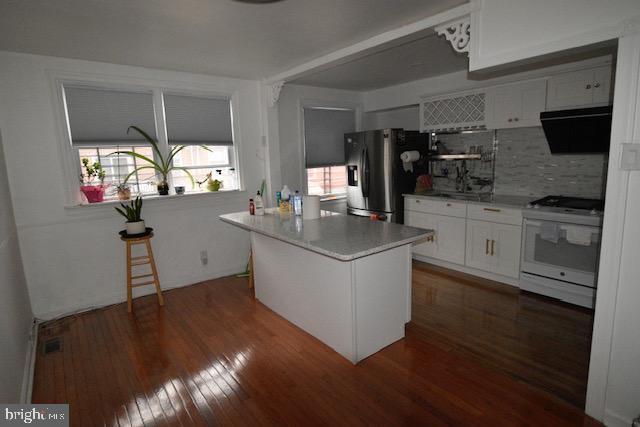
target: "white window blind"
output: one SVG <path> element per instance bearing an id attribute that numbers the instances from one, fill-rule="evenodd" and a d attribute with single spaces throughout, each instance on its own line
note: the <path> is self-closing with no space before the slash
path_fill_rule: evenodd
<path id="1" fill-rule="evenodd" d="M 345 163 L 344 143 L 344 134 L 355 131 L 355 110 L 309 107 L 304 107 L 304 127 L 306 166 L 308 168 L 312 168 L 342 165 Z"/>
<path id="2" fill-rule="evenodd" d="M 230 99 L 208 98 L 165 94 L 164 101 L 168 140 L 170 145 L 233 145 L 233 141 Z"/>
<path id="3" fill-rule="evenodd" d="M 128 145 L 134 145 L 147 143 L 138 133 L 133 131 L 127 134 L 128 126 L 135 125 L 144 130 L 152 137 L 156 137 L 152 92 L 135 92 L 78 86 L 64 86 L 64 90 L 72 142 L 73 146 Z"/>

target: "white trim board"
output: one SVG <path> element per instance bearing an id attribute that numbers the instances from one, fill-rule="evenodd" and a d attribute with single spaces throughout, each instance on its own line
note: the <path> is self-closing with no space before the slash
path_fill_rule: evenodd
<path id="1" fill-rule="evenodd" d="M 121 290 L 107 297 L 102 298 L 89 307 L 84 303 L 77 304 L 60 310 L 55 310 L 41 314 L 37 320 L 39 322 L 53 320 L 105 307 L 111 305 L 123 303 L 126 301 L 126 285 L 123 283 Z M 161 277 L 160 283 L 162 291 L 191 286 L 207 281 L 239 274 L 244 273 L 246 266 L 246 261 L 241 266 L 233 267 L 217 272 L 214 276 L 208 275 L 202 275 L 198 277 L 190 278 L 190 283 L 185 283 L 179 280 L 168 282 L 163 282 Z M 139 297 L 150 295 L 156 293 L 155 288 L 150 286 L 135 290 L 134 300 Z"/>
<path id="2" fill-rule="evenodd" d="M 622 150 L 622 143 L 632 142 L 640 143 L 640 33 L 621 37 L 619 41 L 613 109 L 613 117 L 602 238 L 594 323 L 586 403 L 586 413 L 594 418 L 617 424 L 614 420 L 624 419 L 619 415 L 612 416 L 609 403 L 608 389 L 615 324 L 618 307 L 618 292 L 621 284 L 623 268 L 622 260 L 626 251 L 634 250 L 624 248 L 627 221 L 636 221 L 637 218 L 628 217 L 632 209 L 627 204 L 630 198 L 629 189 L 630 173 L 637 173 L 620 169 Z"/>
<path id="3" fill-rule="evenodd" d="M 32 328 L 25 357 L 25 363 L 23 376 L 23 380 L 21 388 L 20 399 L 20 404 L 30 404 L 32 400 L 33 382 L 34 378 L 35 366 L 37 355 L 37 351 L 39 327 L 40 323 L 37 319 L 33 319 L 32 324 Z"/>

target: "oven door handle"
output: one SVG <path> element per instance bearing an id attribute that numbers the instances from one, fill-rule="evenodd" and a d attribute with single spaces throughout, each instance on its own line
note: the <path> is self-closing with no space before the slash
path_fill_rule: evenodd
<path id="1" fill-rule="evenodd" d="M 574 225 L 579 227 L 583 227 L 592 229 L 592 232 L 599 235 L 601 232 L 601 228 L 596 226 L 579 224 L 566 224 L 559 221 L 547 221 L 560 224 L 559 229 L 566 230 L 566 225 Z M 540 221 L 525 219 L 524 224 L 525 228 L 528 225 L 536 227 L 540 227 L 543 223 Z"/>

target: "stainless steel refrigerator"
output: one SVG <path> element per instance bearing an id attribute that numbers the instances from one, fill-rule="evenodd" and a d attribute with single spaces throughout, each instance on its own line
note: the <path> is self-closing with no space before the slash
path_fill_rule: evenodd
<path id="1" fill-rule="evenodd" d="M 429 148 L 429 136 L 415 131 L 406 131 L 402 129 L 383 129 L 345 134 L 345 156 L 347 164 L 347 210 L 349 214 L 363 216 L 375 215 L 382 220 L 399 223 L 403 223 L 403 193 L 410 193 L 414 191 L 416 180 L 419 175 L 428 173 L 428 162 L 423 159 Z M 400 157 L 401 152 L 418 150 L 423 158 L 413 164 L 413 171 L 404 171 Z"/>

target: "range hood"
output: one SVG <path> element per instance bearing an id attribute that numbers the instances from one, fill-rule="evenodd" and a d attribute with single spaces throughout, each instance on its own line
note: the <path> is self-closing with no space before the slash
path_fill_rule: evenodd
<path id="1" fill-rule="evenodd" d="M 542 126 L 552 154 L 571 153 L 607 153 L 609 148 L 611 128 L 612 106 L 557 111 L 543 112 L 540 115 Z"/>

